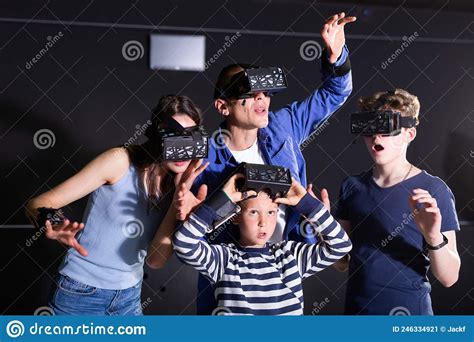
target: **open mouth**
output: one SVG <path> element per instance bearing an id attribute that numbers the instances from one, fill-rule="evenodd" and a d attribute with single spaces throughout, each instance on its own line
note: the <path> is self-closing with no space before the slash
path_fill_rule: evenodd
<path id="1" fill-rule="evenodd" d="M 262 232 L 263 233 L 258 233 L 257 236 L 258 239 L 265 239 L 267 235 L 266 233 Z"/>
<path id="2" fill-rule="evenodd" d="M 265 107 L 257 107 L 255 110 L 255 112 L 259 115 L 264 115 L 268 112 L 267 111 Z"/>
<path id="3" fill-rule="evenodd" d="M 379 152 L 385 149 L 384 148 L 382 145 L 378 144 L 374 144 L 373 146 L 373 150 L 377 152 Z"/>

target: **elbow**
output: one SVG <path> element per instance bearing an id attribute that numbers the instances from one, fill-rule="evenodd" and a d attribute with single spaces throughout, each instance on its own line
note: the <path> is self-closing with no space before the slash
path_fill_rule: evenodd
<path id="1" fill-rule="evenodd" d="M 348 270 L 349 266 L 350 255 L 348 254 L 345 255 L 345 256 L 338 260 L 334 263 L 334 267 L 337 271 L 341 272 L 345 272 Z"/>
<path id="2" fill-rule="evenodd" d="M 452 287 L 458 280 L 458 276 L 456 276 L 451 279 L 445 280 L 440 280 L 441 285 L 447 288 Z"/>
<path id="3" fill-rule="evenodd" d="M 451 272 L 450 274 L 446 274 L 446 273 L 438 275 L 436 277 L 442 286 L 446 288 L 452 287 L 455 283 L 456 284 L 459 279 L 460 261 L 461 260 L 458 260 L 458 264 L 456 270 Z"/>
<path id="4" fill-rule="evenodd" d="M 150 247 L 148 252 L 148 256 L 146 259 L 146 263 L 150 268 L 155 270 L 163 268 L 166 264 L 173 254 L 173 246 L 171 240 L 168 238 L 166 238 L 155 244 Z"/>
<path id="5" fill-rule="evenodd" d="M 151 253 L 149 257 L 146 259 L 146 263 L 150 268 L 155 270 L 164 268 L 164 267 L 173 254 L 173 250 L 160 250 L 158 249 Z"/>
<path id="6" fill-rule="evenodd" d="M 353 247 L 352 241 L 350 239 L 347 233 L 344 232 L 344 229 L 343 231 L 341 227 L 341 231 L 345 233 L 344 234 L 342 238 L 343 242 L 344 242 L 344 246 L 342 250 L 342 252 L 346 253 L 346 255 L 342 258 L 346 258 L 351 251 Z"/>
<path id="7" fill-rule="evenodd" d="M 448 277 L 439 277 L 438 279 L 441 285 L 446 288 L 452 287 L 455 283 L 456 284 L 459 278 L 459 272 L 458 270 L 455 274 L 451 275 Z"/>
<path id="8" fill-rule="evenodd" d="M 159 259 L 149 257 L 146 261 L 146 265 L 147 263 L 148 267 L 154 270 L 162 269 L 165 265 L 166 264 L 166 260 Z"/>
<path id="9" fill-rule="evenodd" d="M 347 253 L 351 252 L 351 251 L 353 247 L 353 245 L 350 239 L 348 237 L 347 244 L 348 244 L 347 249 Z"/>
<path id="10" fill-rule="evenodd" d="M 342 272 L 346 272 L 348 269 L 348 263 L 341 259 L 334 263 L 334 267 L 337 271 Z"/>

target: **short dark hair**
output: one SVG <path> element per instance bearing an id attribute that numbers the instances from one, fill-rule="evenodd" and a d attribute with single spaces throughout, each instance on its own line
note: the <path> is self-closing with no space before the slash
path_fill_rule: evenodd
<path id="1" fill-rule="evenodd" d="M 242 63 L 232 64 L 228 65 L 221 70 L 216 81 L 215 86 L 214 95 L 214 99 L 222 98 L 223 96 L 231 85 L 231 81 L 233 76 L 237 73 L 242 70 L 254 68 L 258 68 L 258 66 L 252 64 Z"/>

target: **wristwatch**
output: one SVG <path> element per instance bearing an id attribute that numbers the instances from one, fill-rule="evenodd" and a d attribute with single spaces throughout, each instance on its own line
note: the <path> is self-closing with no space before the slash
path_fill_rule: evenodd
<path id="1" fill-rule="evenodd" d="M 435 246 L 434 246 L 427 244 L 427 249 L 430 250 L 438 250 L 442 248 L 443 247 L 448 244 L 448 240 L 446 236 L 445 235 L 441 233 L 441 234 L 443 237 L 443 242 Z"/>

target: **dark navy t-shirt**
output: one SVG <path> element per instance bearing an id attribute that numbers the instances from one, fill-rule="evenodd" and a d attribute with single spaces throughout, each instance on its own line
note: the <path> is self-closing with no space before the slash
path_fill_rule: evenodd
<path id="1" fill-rule="evenodd" d="M 351 225 L 350 237 L 353 245 L 349 267 L 345 306 L 345 314 L 389 315 L 393 314 L 430 315 L 432 311 L 430 295 L 431 287 L 427 275 L 430 264 L 429 256 L 423 236 L 417 227 L 408 201 L 413 189 L 420 188 L 428 191 L 436 200 L 442 216 L 442 231 L 459 230 L 459 225 L 456 213 L 453 194 L 447 185 L 439 178 L 431 175 L 424 171 L 393 186 L 385 188 L 378 186 L 372 178 L 372 169 L 359 175 L 346 178 L 341 187 L 340 196 L 335 216 L 339 219 L 349 221 Z"/>

